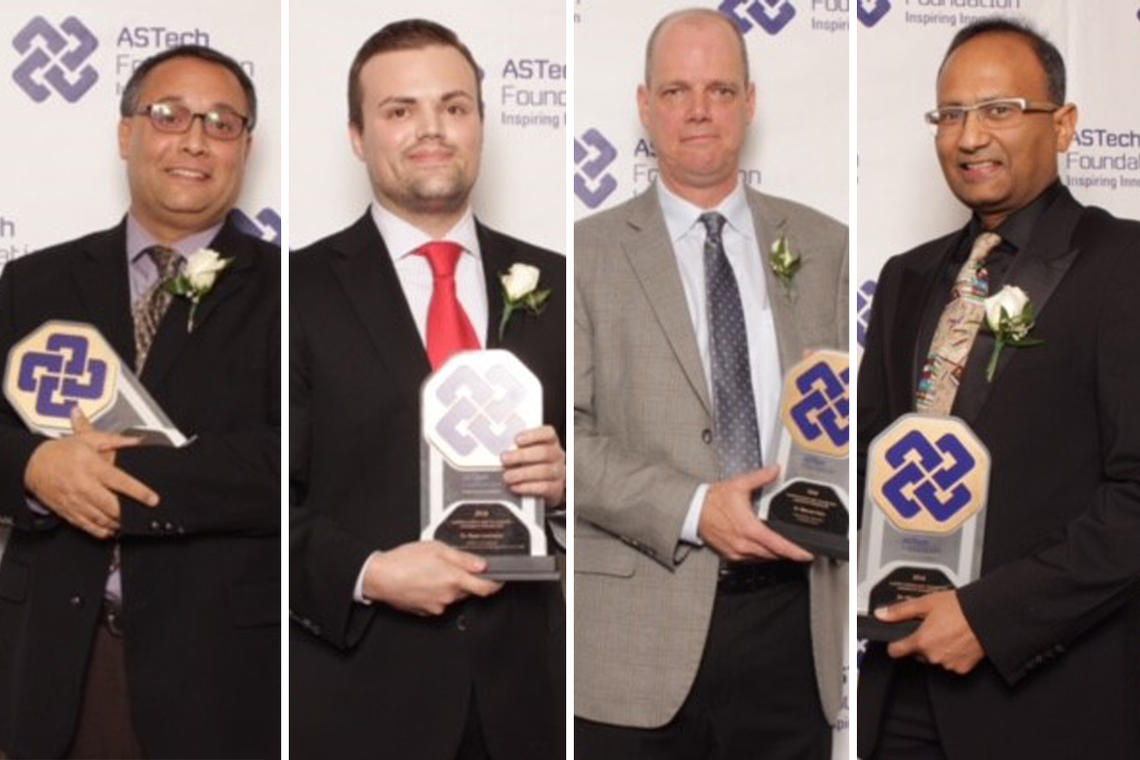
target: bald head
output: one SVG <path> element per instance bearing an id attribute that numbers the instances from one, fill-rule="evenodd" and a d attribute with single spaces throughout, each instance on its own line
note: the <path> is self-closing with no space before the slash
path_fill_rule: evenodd
<path id="1" fill-rule="evenodd" d="M 666 15 L 656 24 L 650 35 L 646 46 L 645 63 L 645 85 L 650 86 L 654 60 L 658 39 L 667 28 L 680 24 L 697 26 L 699 27 L 718 24 L 723 24 L 731 31 L 739 50 L 743 73 L 743 82 L 747 85 L 749 81 L 749 68 L 745 41 L 739 29 L 725 16 L 718 11 L 707 8 L 692 8 L 676 11 Z"/>

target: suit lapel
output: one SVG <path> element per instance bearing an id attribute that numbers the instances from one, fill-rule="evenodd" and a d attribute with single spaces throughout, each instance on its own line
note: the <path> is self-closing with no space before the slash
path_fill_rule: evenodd
<path id="1" fill-rule="evenodd" d="M 672 245 L 657 199 L 655 188 L 641 194 L 631 207 L 627 223 L 631 229 L 622 244 L 626 256 L 644 292 L 648 302 L 692 388 L 710 415 L 713 411 L 708 394 L 708 386 L 691 320 Z"/>
<path id="2" fill-rule="evenodd" d="M 189 300 L 182 297 L 175 297 L 161 323 L 141 377 L 149 387 L 159 387 L 181 354 L 220 306 L 242 288 L 254 263 L 254 253 L 251 241 L 228 219 L 208 247 L 216 251 L 224 258 L 232 258 L 232 263 L 218 276 L 214 288 L 203 297 L 194 315 L 193 332 L 188 329 L 191 308 Z"/>
<path id="3" fill-rule="evenodd" d="M 481 258 L 487 297 L 488 315 L 484 345 L 487 349 L 500 347 L 499 326 L 503 311 L 503 290 L 500 279 L 500 274 L 505 273 L 513 262 L 507 260 L 510 255 L 500 247 L 493 244 L 485 227 L 476 220 L 477 237 L 479 241 Z"/>
<path id="4" fill-rule="evenodd" d="M 793 285 L 790 295 L 771 269 L 768 256 L 773 244 L 781 237 L 787 235 L 787 218 L 763 202 L 761 194 L 746 189 L 746 195 L 751 213 L 771 312 L 778 345 L 781 377 L 799 360 L 803 347 L 795 312 L 798 299 Z M 796 250 L 795 240 L 789 239 L 790 248 L 803 256 L 805 265 L 809 263 L 811 252 Z"/>
<path id="5" fill-rule="evenodd" d="M 1007 275 L 1005 284 L 1019 286 L 1028 295 L 1039 319 L 1054 292 L 1077 257 L 1079 250 L 1072 245 L 1073 234 L 1084 208 L 1064 190 L 1044 213 L 1024 251 L 1019 252 Z M 1006 347 L 999 356 L 992 383 L 985 379 L 985 369 L 996 343 L 993 336 L 983 325 L 969 355 L 954 409 L 956 414 L 971 423 L 979 415 L 989 398 L 993 385 L 999 382 L 1004 368 L 1018 356 L 1020 349 Z"/>
<path id="6" fill-rule="evenodd" d="M 79 265 L 72 273 L 86 309 L 126 366 L 133 367 L 135 355 L 133 322 L 130 310 L 130 293 L 126 254 L 126 218 L 114 228 L 93 239 Z"/>
<path id="7" fill-rule="evenodd" d="M 331 260 L 334 272 L 351 306 L 361 321 L 373 345 L 408 398 L 418 398 L 421 384 L 432 370 L 390 255 L 370 215 L 367 210 L 363 217 L 334 241 L 337 255 Z"/>

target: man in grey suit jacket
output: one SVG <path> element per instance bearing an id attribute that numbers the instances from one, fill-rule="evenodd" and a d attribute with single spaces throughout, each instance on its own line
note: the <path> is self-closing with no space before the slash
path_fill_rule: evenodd
<path id="1" fill-rule="evenodd" d="M 576 750 L 582 758 L 826 758 L 840 699 L 847 564 L 812 555 L 778 535 L 754 515 L 752 498 L 777 475 L 775 468 L 760 468 L 763 446 L 773 440 L 781 377 L 808 349 L 847 346 L 847 228 L 805 206 L 745 189 L 739 178 L 739 155 L 756 106 L 743 41 L 732 23 L 711 10 L 687 10 L 664 17 L 647 45 L 646 82 L 638 91 L 639 115 L 655 146 L 661 181 L 641 196 L 578 224 L 575 244 L 576 616 Z M 803 262 L 788 290 L 768 266 L 768 250 L 783 238 Z"/>

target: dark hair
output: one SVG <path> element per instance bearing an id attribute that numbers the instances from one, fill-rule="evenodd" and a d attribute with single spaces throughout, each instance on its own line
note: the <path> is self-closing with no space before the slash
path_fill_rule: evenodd
<path id="1" fill-rule="evenodd" d="M 742 60 L 744 79 L 745 86 L 750 80 L 747 47 L 742 33 L 738 26 L 726 15 L 710 8 L 689 8 L 672 12 L 662 17 L 654 27 L 647 41 L 645 52 L 645 84 L 650 85 L 650 73 L 653 51 L 660 32 L 668 22 L 685 17 L 702 17 L 712 19 L 719 19 L 728 25 L 737 41 Z"/>
<path id="2" fill-rule="evenodd" d="M 455 48 L 471 66 L 476 80 L 479 116 L 483 118 L 484 108 L 481 86 L 481 72 L 469 49 L 462 43 L 453 31 L 433 21 L 422 19 L 406 19 L 388 24 L 368 38 L 357 52 L 350 68 L 348 80 L 348 106 L 350 123 L 358 129 L 363 128 L 363 96 L 360 73 L 365 64 L 376 55 L 388 52 L 404 50 L 416 50 L 431 46 L 443 46 Z"/>
<path id="3" fill-rule="evenodd" d="M 145 77 L 157 66 L 169 60 L 177 58 L 194 58 L 222 66 L 232 73 L 239 82 L 247 102 L 248 114 L 247 130 L 252 131 L 257 119 L 257 101 L 254 86 L 250 78 L 237 62 L 228 56 L 211 48 L 199 45 L 181 45 L 166 50 L 148 58 L 135 68 L 123 90 L 120 102 L 120 115 L 127 118 L 136 114 L 139 106 L 138 99 Z"/>
<path id="4" fill-rule="evenodd" d="M 1059 51 L 1048 39 L 1024 22 L 1006 17 L 994 17 L 976 21 L 962 28 L 954 37 L 944 56 L 939 68 L 939 75 L 951 54 L 967 42 L 984 34 L 999 33 L 1006 33 L 1020 36 L 1030 44 L 1046 76 L 1048 95 L 1056 105 L 1065 105 L 1066 75 L 1064 61 Z"/>

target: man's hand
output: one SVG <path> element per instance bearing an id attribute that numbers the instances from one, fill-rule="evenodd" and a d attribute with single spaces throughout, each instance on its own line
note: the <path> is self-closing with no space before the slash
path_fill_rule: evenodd
<path id="1" fill-rule="evenodd" d="M 372 555 L 365 570 L 362 591 L 365 598 L 386 603 L 403 611 L 425 616 L 442 614 L 447 606 L 471 595 L 486 597 L 502 589 L 501 583 L 480 578 L 475 575 L 487 569 L 484 559 L 435 541 L 418 541 L 404 544 L 392 550 Z"/>
<path id="2" fill-rule="evenodd" d="M 755 515 L 752 504 L 752 492 L 773 481 L 778 473 L 778 467 L 768 467 L 749 472 L 730 480 L 712 484 L 708 489 L 698 525 L 698 534 L 704 542 L 729 561 L 786 559 L 803 562 L 811 562 L 813 555 L 775 532 Z"/>
<path id="3" fill-rule="evenodd" d="M 875 615 L 880 621 L 891 622 L 919 619 L 923 622 L 914 633 L 889 645 L 888 654 L 895 658 L 914 656 L 922 662 L 940 666 L 952 672 L 963 675 L 971 671 L 986 654 L 966 619 L 955 591 L 942 591 L 876 610 Z"/>
<path id="4" fill-rule="evenodd" d="M 74 526 L 99 539 L 110 538 L 120 527 L 120 507 L 118 494 L 126 495 L 147 506 L 156 506 L 160 498 L 154 491 L 114 465 L 114 456 L 119 449 L 137 445 L 138 439 L 95 431 L 83 415 L 75 411 L 72 417 L 74 434 L 69 437 L 44 442 L 35 449 L 26 466 L 24 478 L 25 489 L 40 503 Z"/>
<path id="5" fill-rule="evenodd" d="M 565 455 L 553 426 L 547 425 L 519 433 L 515 440 L 517 449 L 503 453 L 501 459 L 505 468 L 503 476 L 504 482 L 514 494 L 542 497 L 550 508 L 562 503 L 565 497 L 566 474 Z"/>

